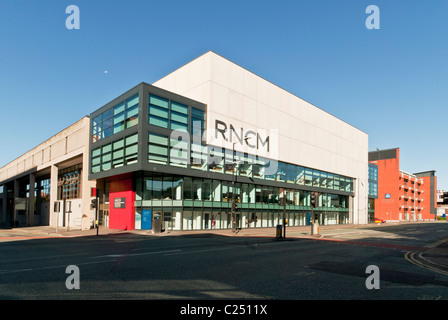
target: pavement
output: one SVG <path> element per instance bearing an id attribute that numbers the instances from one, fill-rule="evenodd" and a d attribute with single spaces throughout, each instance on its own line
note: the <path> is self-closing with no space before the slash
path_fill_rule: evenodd
<path id="1" fill-rule="evenodd" d="M 288 226 L 286 229 L 286 237 L 281 239 L 276 237 L 276 228 L 252 228 L 242 229 L 235 233 L 228 229 L 176 231 L 167 231 L 159 233 L 154 233 L 148 230 L 127 230 L 109 229 L 101 226 L 99 229 L 79 230 L 68 230 L 64 227 L 54 228 L 56 227 L 43 226 L 12 228 L 0 228 L 0 243 L 4 242 L 37 239 L 60 238 L 93 237 L 91 236 L 138 236 L 150 238 L 177 237 L 209 237 L 213 236 L 234 237 L 265 237 L 274 240 L 313 239 L 313 240 L 342 241 L 357 245 L 391 247 L 405 251 L 405 259 L 414 264 L 426 269 L 430 269 L 436 272 L 448 275 L 448 238 L 442 239 L 434 243 L 421 247 L 416 247 L 394 244 L 389 244 L 384 241 L 362 241 L 362 233 L 371 231 L 374 232 L 376 228 L 386 227 L 397 225 L 421 223 L 425 222 L 394 222 L 381 225 L 374 224 L 362 225 L 336 225 L 320 226 L 318 234 L 311 235 L 311 226 L 306 226 L 294 227 Z M 352 240 L 346 236 L 351 234 L 355 235 Z M 439 223 L 448 223 L 444 221 Z M 436 221 L 429 221 L 433 223 Z"/>

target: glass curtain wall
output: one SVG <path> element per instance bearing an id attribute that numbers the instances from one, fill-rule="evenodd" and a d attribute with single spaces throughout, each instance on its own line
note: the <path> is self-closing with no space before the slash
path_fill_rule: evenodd
<path id="1" fill-rule="evenodd" d="M 250 228 L 273 227 L 279 224 L 283 224 L 283 212 L 286 211 L 287 226 L 303 226 L 309 224 L 310 209 L 310 192 L 305 190 L 283 189 L 277 187 L 243 183 L 237 183 L 233 185 L 231 181 L 153 173 L 142 173 L 136 180 L 136 210 L 140 212 L 145 209 L 160 212 L 163 221 L 162 226 L 165 230 L 193 230 L 224 229 L 231 228 L 231 200 L 233 196 L 238 203 L 238 209 L 236 213 L 239 228 Z M 322 225 L 331 224 L 348 224 L 349 196 L 326 193 L 320 193 L 318 200 L 318 207 L 313 210 L 318 216 L 319 221 Z M 286 195 L 286 205 L 280 200 Z"/>

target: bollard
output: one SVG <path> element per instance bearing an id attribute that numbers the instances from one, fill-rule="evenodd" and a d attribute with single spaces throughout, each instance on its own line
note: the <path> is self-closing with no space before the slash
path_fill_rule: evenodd
<path id="1" fill-rule="evenodd" d="M 313 235 L 319 235 L 319 223 L 314 223 L 313 226 Z"/>

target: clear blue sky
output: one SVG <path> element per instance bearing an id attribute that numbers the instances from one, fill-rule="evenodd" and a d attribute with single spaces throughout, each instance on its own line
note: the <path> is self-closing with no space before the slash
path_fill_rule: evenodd
<path id="1" fill-rule="evenodd" d="M 398 0 L 390 1 L 370 0 L 319 0 L 263 1 L 259 0 L 219 1 L 208 0 L 166 1 L 131 0 L 127 1 L 101 0 L 0 0 L 0 167 L 6 164 L 142 81 L 151 83 L 211 49 L 217 53 L 368 133 L 370 150 L 400 147 L 400 165 L 402 170 L 413 172 L 436 170 L 439 189 L 448 189 L 448 150 L 444 144 L 447 129 L 448 97 L 448 0 Z M 365 27 L 366 7 L 372 3 L 380 8 L 380 30 L 369 30 Z M 67 30 L 65 8 L 72 3 L 80 8 L 80 30 Z"/>

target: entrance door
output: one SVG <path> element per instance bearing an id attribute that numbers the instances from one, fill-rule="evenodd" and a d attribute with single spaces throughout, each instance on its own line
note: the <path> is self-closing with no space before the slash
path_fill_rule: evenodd
<path id="1" fill-rule="evenodd" d="M 210 227 L 210 213 L 204 213 L 204 224 L 203 228 L 205 229 L 209 229 Z"/>
<path id="2" fill-rule="evenodd" d="M 171 230 L 173 229 L 172 220 L 172 212 L 170 211 L 164 211 L 163 214 L 163 223 L 162 230 Z"/>

